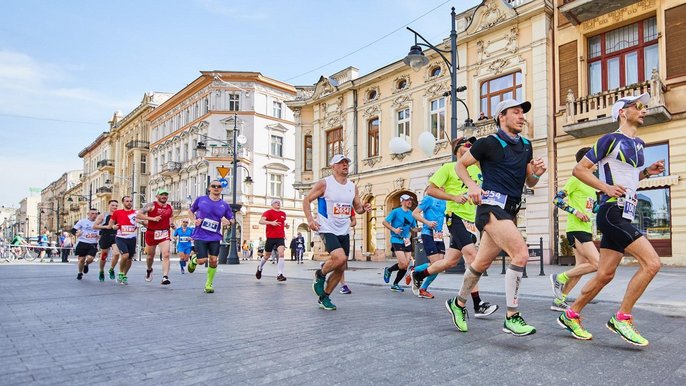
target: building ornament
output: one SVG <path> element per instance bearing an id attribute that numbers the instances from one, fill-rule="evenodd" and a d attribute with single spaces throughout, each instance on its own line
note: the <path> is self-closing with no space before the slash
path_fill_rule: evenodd
<path id="1" fill-rule="evenodd" d="M 371 195 L 372 191 L 373 185 L 369 183 L 367 183 L 362 187 L 362 191 L 363 195 Z"/>
<path id="2" fill-rule="evenodd" d="M 656 0 L 641 0 L 631 5 L 599 16 L 584 22 L 581 25 L 583 32 L 589 32 L 596 29 L 607 27 L 614 24 L 618 24 L 626 20 L 634 17 L 638 13 L 644 13 L 655 8 L 656 4 Z"/>
<path id="3" fill-rule="evenodd" d="M 493 27 L 505 19 L 505 15 L 498 7 L 495 0 L 486 0 L 485 3 L 485 11 L 482 16 L 480 25 L 478 30 L 486 30 Z"/>
<path id="4" fill-rule="evenodd" d="M 392 107 L 397 108 L 407 105 L 411 100 L 411 98 L 407 95 L 401 95 L 394 99 L 392 103 Z"/>
<path id="5" fill-rule="evenodd" d="M 378 156 L 374 157 L 370 157 L 362 160 L 362 163 L 370 167 L 374 167 L 374 165 L 380 162 L 382 158 L 381 156 Z"/>
<path id="6" fill-rule="evenodd" d="M 393 92 L 394 94 L 409 89 L 411 85 L 411 82 L 410 75 L 406 74 L 405 75 L 401 75 L 395 78 L 393 82 Z"/>
<path id="7" fill-rule="evenodd" d="M 400 190 L 404 189 L 405 178 L 399 177 L 393 181 L 394 190 Z"/>
<path id="8" fill-rule="evenodd" d="M 436 82 L 427 88 L 424 94 L 424 96 L 432 98 L 435 97 L 439 96 L 443 94 L 447 91 L 449 90 L 449 86 L 447 82 Z"/>
<path id="9" fill-rule="evenodd" d="M 372 105 L 374 106 L 369 106 L 363 109 L 363 117 L 368 118 L 374 116 L 376 116 L 380 114 L 380 109 L 378 105 Z"/>
<path id="10" fill-rule="evenodd" d="M 441 151 L 449 146 L 449 141 L 447 140 L 439 140 L 441 141 L 437 141 L 435 146 L 433 154 L 436 155 Z"/>
<path id="11" fill-rule="evenodd" d="M 509 59 L 500 58 L 495 60 L 487 67 L 494 75 L 500 74 L 503 71 L 504 67 L 508 65 L 509 61 Z"/>
<path id="12" fill-rule="evenodd" d="M 378 100 L 380 97 L 380 90 L 378 86 L 373 86 L 366 89 L 363 94 L 363 102 L 364 104 L 369 103 L 369 102 Z"/>

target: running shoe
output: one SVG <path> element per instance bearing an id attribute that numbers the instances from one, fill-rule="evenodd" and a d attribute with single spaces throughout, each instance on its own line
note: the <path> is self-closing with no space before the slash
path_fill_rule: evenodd
<path id="1" fill-rule="evenodd" d="M 163 276 L 163 280 L 161 281 L 161 285 L 169 285 L 171 283 L 168 277 L 169 276 Z"/>
<path id="2" fill-rule="evenodd" d="M 259 267 L 258 265 L 255 276 L 256 278 L 256 279 L 260 280 L 262 276 L 262 272 Z"/>
<path id="3" fill-rule="evenodd" d="M 128 285 L 128 277 L 126 276 L 124 276 L 123 275 L 121 284 L 124 285 Z"/>
<path id="4" fill-rule="evenodd" d="M 564 283 L 560 282 L 557 277 L 559 275 L 555 274 L 552 274 L 549 276 L 552 288 L 553 293 L 555 298 L 562 298 L 562 292 L 564 285 Z"/>
<path id="5" fill-rule="evenodd" d="M 117 277 L 117 283 L 122 284 L 124 275 L 121 273 L 119 273 Z"/>
<path id="6" fill-rule="evenodd" d="M 457 302 L 453 297 L 445 301 L 445 306 L 452 316 L 452 320 L 455 326 L 459 331 L 463 332 L 467 332 L 468 330 L 467 322 L 468 314 L 466 307 L 459 306 Z"/>
<path id="7" fill-rule="evenodd" d="M 85 264 L 83 270 L 83 274 L 87 274 L 89 271 L 89 265 L 87 264 Z"/>
<path id="8" fill-rule="evenodd" d="M 214 289 L 212 285 L 211 284 L 207 285 L 206 283 L 204 290 L 205 293 L 214 293 Z"/>
<path id="9" fill-rule="evenodd" d="M 483 318 L 488 316 L 492 314 L 499 309 L 499 306 L 494 304 L 493 305 L 487 302 L 481 301 L 477 308 L 476 306 L 475 313 L 475 317 L 479 318 Z"/>
<path id="10" fill-rule="evenodd" d="M 410 271 L 409 269 L 404 278 L 405 279 L 405 283 L 406 285 L 410 285 L 411 281 L 411 274 L 414 270 L 414 268 L 410 269 Z"/>
<path id="11" fill-rule="evenodd" d="M 351 291 L 347 285 L 343 285 L 340 290 L 339 292 L 342 294 L 351 294 L 352 291 Z"/>
<path id="12" fill-rule="evenodd" d="M 615 316 L 612 316 L 606 325 L 609 329 L 620 336 L 621 338 L 630 343 L 637 346 L 647 346 L 650 342 L 639 334 L 633 323 L 633 318 L 626 320 L 617 320 Z"/>
<path id="13" fill-rule="evenodd" d="M 104 283 L 105 279 L 104 271 L 100 271 L 99 274 L 99 281 Z"/>
<path id="14" fill-rule="evenodd" d="M 593 335 L 583 328 L 580 318 L 569 318 L 564 311 L 557 319 L 557 324 L 571 332 L 574 338 L 581 340 L 591 340 Z"/>
<path id="15" fill-rule="evenodd" d="M 153 269 L 148 269 L 147 271 L 146 269 L 146 274 L 145 281 L 147 282 L 151 282 L 153 277 L 152 273 L 153 271 Z"/>
<path id="16" fill-rule="evenodd" d="M 552 301 L 550 308 L 550 309 L 554 311 L 564 312 L 569 306 L 569 304 L 563 300 L 557 299 L 557 298 Z"/>
<path id="17" fill-rule="evenodd" d="M 82 273 L 78 273 L 77 276 L 77 280 L 82 280 L 83 275 Z"/>
<path id="18" fill-rule="evenodd" d="M 187 268 L 189 273 L 193 273 L 195 271 L 197 264 L 197 258 L 195 255 L 190 261 Z"/>
<path id="19" fill-rule="evenodd" d="M 389 283 L 390 282 L 391 272 L 388 267 L 384 267 L 383 278 L 383 279 L 385 283 Z"/>
<path id="20" fill-rule="evenodd" d="M 319 277 L 315 271 L 315 278 L 312 285 L 312 288 L 315 295 L 321 298 L 324 294 L 325 290 L 325 286 L 326 278 L 324 277 Z"/>
<path id="21" fill-rule="evenodd" d="M 434 295 L 433 295 L 429 292 L 427 290 L 419 288 L 418 295 L 417 295 L 419 298 L 432 299 L 434 298 Z"/>
<path id="22" fill-rule="evenodd" d="M 183 267 L 180 268 L 181 274 L 185 274 L 185 271 Z"/>
<path id="23" fill-rule="evenodd" d="M 416 278 L 416 273 L 413 269 L 411 272 L 410 270 L 410 274 L 412 285 L 412 292 L 417 296 L 419 296 L 420 289 L 422 284 L 423 280 L 419 279 Z"/>
<path id="24" fill-rule="evenodd" d="M 115 278 L 115 273 L 113 268 L 110 268 L 109 271 L 109 276 L 110 280 L 114 280 Z"/>
<path id="25" fill-rule="evenodd" d="M 390 289 L 391 291 L 396 292 L 404 292 L 404 290 L 401 286 L 397 284 L 393 284 Z"/>
<path id="26" fill-rule="evenodd" d="M 326 310 L 336 310 L 336 306 L 332 303 L 329 297 L 330 296 L 324 296 L 319 299 L 318 303 L 320 308 Z"/>
<path id="27" fill-rule="evenodd" d="M 503 332 L 510 333 L 516 336 L 524 336 L 534 334 L 537 330 L 532 326 L 527 324 L 519 312 L 518 312 L 510 317 L 506 317 L 503 326 Z"/>
<path id="28" fill-rule="evenodd" d="M 276 278 L 276 280 L 282 282 L 287 280 L 287 279 L 283 274 L 279 274 Z"/>

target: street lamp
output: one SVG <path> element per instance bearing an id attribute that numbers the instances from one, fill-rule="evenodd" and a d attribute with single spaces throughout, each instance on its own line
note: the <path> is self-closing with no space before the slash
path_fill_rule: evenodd
<path id="1" fill-rule="evenodd" d="M 89 192 L 88 196 L 81 195 L 77 194 L 70 194 L 67 200 L 69 203 L 73 202 L 73 196 L 80 198 L 87 199 L 88 201 L 88 209 L 92 208 L 92 182 L 89 186 Z"/>
<path id="2" fill-rule="evenodd" d="M 451 99 L 451 141 L 457 138 L 457 100 L 456 93 L 467 89 L 463 86 L 458 89 L 456 85 L 457 79 L 457 71 L 459 68 L 457 61 L 457 35 L 455 23 L 456 13 L 452 6 L 451 17 L 452 28 L 450 34 L 450 50 L 442 50 L 433 45 L 417 32 L 409 27 L 406 29 L 414 33 L 415 41 L 408 54 L 403 60 L 405 64 L 411 67 L 414 71 L 418 71 L 429 63 L 429 61 L 424 54 L 422 50 L 422 46 L 433 49 L 443 60 L 450 71 L 451 83 L 449 94 Z M 451 57 L 450 62 L 443 53 L 449 53 Z M 456 159 L 456 155 L 452 154 L 454 162 Z M 418 42 L 417 38 L 421 39 L 424 43 Z"/>
<path id="3" fill-rule="evenodd" d="M 232 145 L 233 156 L 232 167 L 232 203 L 230 204 L 234 216 L 234 220 L 231 226 L 231 236 L 229 248 L 228 264 L 241 264 L 238 255 L 238 240 L 236 234 L 236 223 L 237 225 L 236 215 L 240 210 L 242 205 L 237 203 L 237 172 L 239 167 L 238 162 L 238 141 L 240 140 L 244 143 L 244 137 L 240 139 L 238 138 L 237 129 L 238 120 L 236 111 L 234 113 L 233 140 L 231 144 L 226 141 L 220 140 L 206 136 L 203 137 L 207 140 L 211 140 L 219 142 L 226 145 Z M 207 151 L 206 143 L 198 141 L 196 149 L 200 157 L 203 159 Z M 251 184 L 253 179 L 249 175 L 244 179 L 244 183 Z M 247 172 L 247 168 L 242 166 Z"/>

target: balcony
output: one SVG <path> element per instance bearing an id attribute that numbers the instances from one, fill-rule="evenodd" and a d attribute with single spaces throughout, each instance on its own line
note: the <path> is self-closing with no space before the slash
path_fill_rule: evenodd
<path id="1" fill-rule="evenodd" d="M 224 146 L 218 147 L 220 146 L 208 146 L 206 157 L 209 158 L 231 158 L 233 154 L 233 149 L 229 147 Z M 239 147 L 238 154 L 239 158 L 248 159 L 250 155 L 249 150 Z"/>
<path id="2" fill-rule="evenodd" d="M 188 209 L 189 205 L 189 202 L 185 201 L 170 201 L 169 203 L 173 208 L 175 210 L 181 210 Z"/>
<path id="3" fill-rule="evenodd" d="M 593 19 L 597 17 L 639 2 L 639 0 L 564 0 L 564 4 L 559 9 L 562 14 L 574 25 L 578 25 L 586 21 Z"/>
<path id="4" fill-rule="evenodd" d="M 77 204 L 73 203 L 69 205 L 69 211 L 74 212 L 76 212 L 80 210 L 80 208 L 79 204 Z"/>
<path id="5" fill-rule="evenodd" d="M 99 198 L 100 197 L 111 195 L 112 191 L 112 187 L 102 186 L 96 189 L 96 194 Z"/>
<path id="6" fill-rule="evenodd" d="M 96 165 L 99 171 L 100 170 L 101 171 L 114 170 L 114 160 L 109 159 L 98 161 Z"/>
<path id="7" fill-rule="evenodd" d="M 474 123 L 474 128 L 466 129 L 463 127 L 465 137 L 469 137 L 473 136 L 477 138 L 481 138 L 493 134 L 497 133 L 497 128 L 493 119 L 485 119 L 487 120 L 478 121 Z"/>
<path id="8" fill-rule="evenodd" d="M 149 149 L 149 147 L 150 143 L 148 141 L 132 140 L 134 141 L 130 141 L 125 145 L 128 150 L 135 149 Z"/>
<path id="9" fill-rule="evenodd" d="M 577 138 L 582 138 L 597 135 L 605 134 L 617 129 L 617 122 L 613 122 L 611 115 L 612 106 L 620 97 L 649 93 L 651 97 L 648 107 L 643 126 L 647 126 L 669 121 L 672 119 L 671 113 L 665 108 L 664 95 L 666 88 L 661 80 L 657 71 L 653 70 L 652 78 L 645 82 L 603 92 L 585 97 L 575 98 L 572 90 L 568 92 L 562 127 L 566 133 Z"/>
<path id="10" fill-rule="evenodd" d="M 181 168 L 181 163 L 179 162 L 170 161 L 163 164 L 161 169 L 160 174 L 166 176 L 170 176 L 178 174 Z"/>

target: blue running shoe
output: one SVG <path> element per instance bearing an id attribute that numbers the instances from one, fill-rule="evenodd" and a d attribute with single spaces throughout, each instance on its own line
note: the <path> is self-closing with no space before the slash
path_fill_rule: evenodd
<path id="1" fill-rule="evenodd" d="M 391 272 L 388 267 L 384 267 L 383 279 L 385 283 L 389 283 L 390 282 Z"/>
<path id="2" fill-rule="evenodd" d="M 393 284 L 390 289 L 391 291 L 396 292 L 404 292 L 404 290 L 401 286 L 397 284 Z"/>

